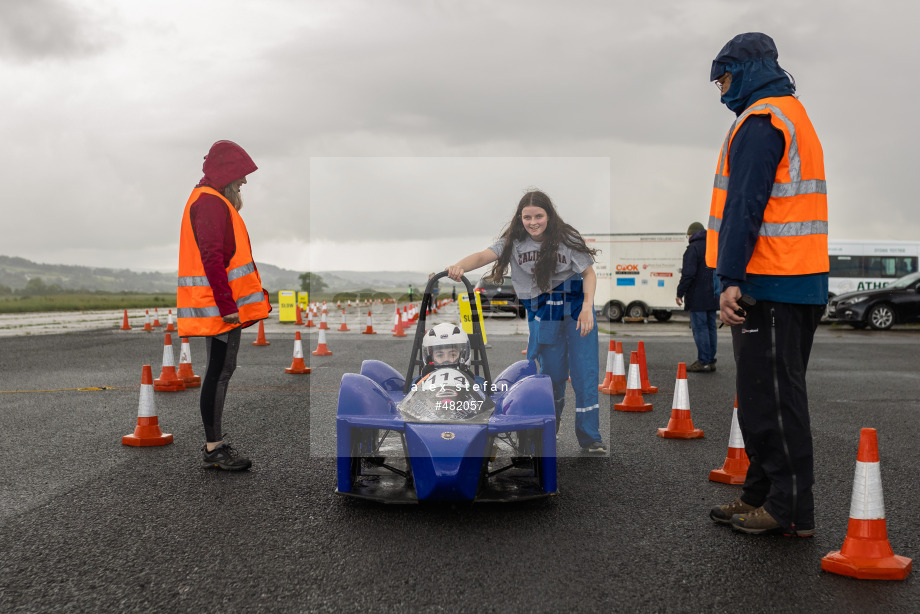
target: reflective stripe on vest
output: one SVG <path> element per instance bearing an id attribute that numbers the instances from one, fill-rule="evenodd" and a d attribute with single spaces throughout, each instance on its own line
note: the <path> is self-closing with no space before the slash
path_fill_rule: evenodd
<path id="1" fill-rule="evenodd" d="M 205 287 L 210 287 L 210 284 L 206 276 L 187 276 L 178 278 L 178 286 L 183 287 L 194 287 L 198 286 Z M 252 261 L 244 265 L 228 270 L 227 275 L 228 282 L 239 278 L 256 271 L 255 265 Z"/>
<path id="2" fill-rule="evenodd" d="M 261 280 L 251 254 L 251 248 L 244 222 L 228 200 L 211 188 L 203 187 L 193 190 L 183 214 L 180 247 L 179 276 L 177 282 L 177 308 L 179 332 L 180 336 L 211 336 L 220 334 L 242 325 L 246 326 L 267 317 L 270 307 L 261 286 Z M 228 284 L 239 315 L 240 324 L 224 322 L 216 303 L 211 285 L 205 274 L 200 252 L 191 226 L 190 209 L 202 193 L 211 194 L 221 199 L 228 208 L 234 233 L 235 247 L 234 253 L 226 270 Z"/>
<path id="3" fill-rule="evenodd" d="M 722 216 L 730 180 L 728 157 L 733 138 L 744 120 L 752 114 L 767 115 L 775 128 L 782 130 L 786 147 L 776 173 L 754 251 L 746 269 L 748 273 L 774 275 L 798 275 L 828 272 L 826 187 L 821 146 L 801 104 L 791 96 L 758 100 L 737 118 L 729 130 L 722 147 L 713 184 L 713 194 L 708 223 L 706 259 L 707 266 L 716 267 L 718 256 L 718 236 L 722 226 Z"/>
<path id="4" fill-rule="evenodd" d="M 212 307 L 186 308 L 177 308 L 177 318 L 191 318 L 214 317 L 221 317 L 219 309 L 216 305 Z M 264 300 L 264 294 L 260 291 L 238 299 L 235 301 L 238 308 L 241 308 L 246 305 L 250 305 L 258 303 Z"/>

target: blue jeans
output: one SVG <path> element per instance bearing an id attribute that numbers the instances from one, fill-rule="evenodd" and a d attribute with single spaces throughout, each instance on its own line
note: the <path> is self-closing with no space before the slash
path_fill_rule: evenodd
<path id="1" fill-rule="evenodd" d="M 714 310 L 710 311 L 690 311 L 690 318 L 691 328 L 698 353 L 698 361 L 703 365 L 712 363 L 716 356 L 717 344 L 717 330 L 716 317 L 717 311 Z"/>
<path id="2" fill-rule="evenodd" d="M 598 376 L 599 352 L 596 319 L 593 330 L 583 338 L 576 329 L 577 321 L 567 315 L 563 321 L 529 321 L 530 336 L 528 345 L 527 358 L 539 362 L 540 372 L 550 376 L 552 382 L 557 421 L 557 432 L 564 405 L 566 385 L 570 376 L 575 396 L 575 418 L 576 436 L 580 446 L 586 447 L 593 442 L 603 440 L 599 428 Z M 548 337 L 555 337 L 554 341 L 550 343 Z"/>

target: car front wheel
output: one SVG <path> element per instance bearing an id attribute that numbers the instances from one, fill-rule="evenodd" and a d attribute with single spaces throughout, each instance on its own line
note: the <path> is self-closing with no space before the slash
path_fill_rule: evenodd
<path id="1" fill-rule="evenodd" d="M 876 330 L 886 330 L 891 328 L 894 322 L 894 314 L 890 305 L 884 304 L 880 304 L 872 307 L 869 312 L 867 318 L 870 326 Z"/>

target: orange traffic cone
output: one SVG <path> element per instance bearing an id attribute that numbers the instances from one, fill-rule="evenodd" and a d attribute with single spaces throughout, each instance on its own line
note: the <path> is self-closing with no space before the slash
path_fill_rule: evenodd
<path id="1" fill-rule="evenodd" d="M 615 342 L 615 348 L 614 358 L 611 381 L 607 387 L 600 391 L 605 394 L 612 395 L 626 394 L 627 390 L 627 377 L 623 357 L 622 342 Z"/>
<path id="2" fill-rule="evenodd" d="M 638 353 L 634 350 L 631 354 L 626 394 L 622 403 L 615 404 L 614 408 L 619 411 L 631 411 L 635 412 L 650 411 L 654 408 L 651 403 L 645 403 L 641 393 L 639 367 L 638 362 Z"/>
<path id="3" fill-rule="evenodd" d="M 372 314 L 371 310 L 368 310 L 367 319 L 366 330 L 361 334 L 378 334 L 373 329 L 373 325 Z"/>
<path id="4" fill-rule="evenodd" d="M 681 362 L 678 366 L 677 377 L 673 396 L 671 417 L 666 428 L 659 428 L 657 432 L 658 436 L 668 438 L 688 439 L 703 438 L 704 434 L 703 430 L 694 427 L 690 412 L 688 387 L 685 363 Z"/>
<path id="5" fill-rule="evenodd" d="M 745 451 L 743 438 L 737 416 L 737 399 L 735 399 L 727 456 L 721 468 L 712 470 L 709 475 L 709 480 L 717 482 L 735 485 L 740 485 L 744 483 L 750 462 Z"/>
<path id="6" fill-rule="evenodd" d="M 295 323 L 302 326 L 304 323 L 302 319 L 302 315 L 301 313 L 302 309 L 300 305 L 298 303 L 296 306 L 296 321 Z"/>
<path id="7" fill-rule="evenodd" d="M 638 350 L 640 370 L 640 383 L 643 394 L 653 394 L 658 392 L 658 387 L 651 385 L 649 381 L 646 362 L 645 350 L 643 341 L 638 341 Z"/>
<path id="8" fill-rule="evenodd" d="M 158 315 L 158 310 L 156 307 L 155 310 L 153 325 L 154 328 L 159 328 L 162 326 L 159 320 Z"/>
<path id="9" fill-rule="evenodd" d="M 409 328 L 410 323 L 409 321 L 407 312 L 408 308 L 407 306 L 404 306 L 400 316 L 400 325 L 404 330 Z"/>
<path id="10" fill-rule="evenodd" d="M 145 310 L 145 324 L 143 330 L 147 332 L 152 332 L 152 327 L 150 317 L 149 310 Z"/>
<path id="11" fill-rule="evenodd" d="M 320 324 L 318 328 L 320 330 L 327 330 L 329 329 L 327 321 L 327 312 L 325 304 L 321 312 Z"/>
<path id="12" fill-rule="evenodd" d="M 314 313 L 315 309 L 309 306 L 308 305 L 307 312 L 307 320 L 304 326 L 307 327 L 314 327 L 316 326 L 313 320 Z"/>
<path id="13" fill-rule="evenodd" d="M 320 329 L 319 333 L 317 349 L 312 352 L 312 355 L 321 356 L 330 356 L 333 354 L 328 348 L 326 342 L 326 337 L 325 330 Z"/>
<path id="14" fill-rule="evenodd" d="M 871 428 L 862 428 L 860 438 L 847 534 L 841 550 L 831 552 L 822 559 L 821 566 L 823 570 L 860 579 L 902 580 L 908 576 L 912 568 L 912 559 L 894 554 L 888 539 L 882 489 L 876 430 Z"/>
<path id="15" fill-rule="evenodd" d="M 395 317 L 395 323 L 393 337 L 407 337 L 402 322 L 400 318 L 400 312 L 397 310 Z"/>
<path id="16" fill-rule="evenodd" d="M 177 373 L 177 377 L 182 380 L 187 388 L 198 387 L 201 380 L 200 376 L 195 375 L 191 363 L 189 338 L 181 338 L 179 365 Z"/>
<path id="17" fill-rule="evenodd" d="M 345 309 L 341 309 L 341 322 L 340 326 L 337 330 L 341 332 L 347 332 L 351 330 L 347 327 L 346 319 L 346 314 Z"/>
<path id="18" fill-rule="evenodd" d="M 598 387 L 598 391 L 604 391 L 605 388 L 609 388 L 613 375 L 613 367 L 616 350 L 616 341 L 610 339 L 608 349 L 605 378 L 602 383 Z M 526 353 L 526 349 L 525 351 L 522 353 Z"/>
<path id="19" fill-rule="evenodd" d="M 165 328 L 165 332 L 175 332 L 176 330 L 173 321 L 173 316 L 169 308 L 168 314 L 167 327 Z"/>
<path id="20" fill-rule="evenodd" d="M 133 434 L 123 436 L 122 441 L 123 445 L 138 446 L 156 446 L 169 444 L 173 442 L 173 434 L 163 434 L 159 426 L 152 379 L 152 370 L 150 365 L 142 365 L 142 379 L 140 390 L 137 424 Z"/>
<path id="21" fill-rule="evenodd" d="M 257 336 L 257 340 L 251 343 L 252 345 L 261 346 L 268 346 L 271 344 L 267 340 L 265 336 L 264 327 L 264 321 L 260 320 L 259 325 Z"/>
<path id="22" fill-rule="evenodd" d="M 181 391 L 185 390 L 185 384 L 178 376 L 176 371 L 173 354 L 173 349 L 171 343 L 171 334 L 165 333 L 163 353 L 163 364 L 161 373 L 159 378 L 153 381 L 154 391 Z"/>
<path id="23" fill-rule="evenodd" d="M 128 317 L 127 309 L 125 309 L 124 312 L 123 323 L 120 329 L 121 330 L 131 330 L 131 328 L 129 324 Z"/>
<path id="24" fill-rule="evenodd" d="M 285 369 L 285 372 L 291 374 L 307 374 L 311 373 L 311 369 L 305 366 L 302 343 L 301 334 L 298 330 L 295 334 L 295 338 L 292 363 L 290 367 Z M 323 331 L 320 335 L 324 335 Z"/>

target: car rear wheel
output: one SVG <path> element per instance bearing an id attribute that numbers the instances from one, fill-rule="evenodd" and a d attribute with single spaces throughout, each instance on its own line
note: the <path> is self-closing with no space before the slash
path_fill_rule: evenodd
<path id="1" fill-rule="evenodd" d="M 883 303 L 873 306 L 868 313 L 867 318 L 869 325 L 876 330 L 886 330 L 891 328 L 894 322 L 894 313 L 891 306 Z"/>
<path id="2" fill-rule="evenodd" d="M 652 313 L 656 320 L 662 322 L 666 322 L 671 318 L 672 314 L 670 311 L 664 310 L 656 310 L 652 312 Z"/>

